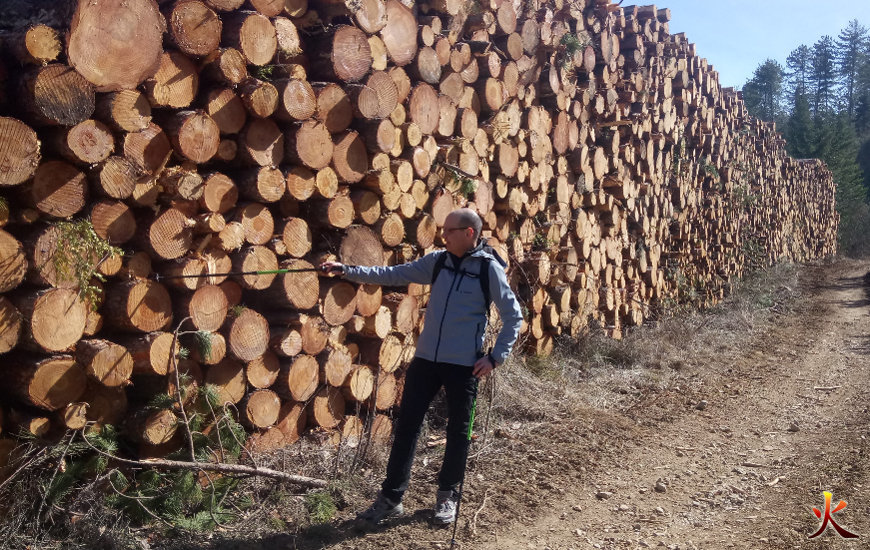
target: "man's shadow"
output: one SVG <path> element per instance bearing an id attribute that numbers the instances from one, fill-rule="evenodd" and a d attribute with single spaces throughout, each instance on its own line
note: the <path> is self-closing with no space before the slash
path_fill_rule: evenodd
<path id="1" fill-rule="evenodd" d="M 313 525 L 294 533 L 275 533 L 256 540 L 248 540 L 243 542 L 239 540 L 230 540 L 214 541 L 207 547 L 211 550 L 231 550 L 257 548 L 267 549 L 282 548 L 291 548 L 301 550 L 320 550 L 327 546 L 364 537 L 370 534 L 385 532 L 400 527 L 411 525 L 428 525 L 434 530 L 443 530 L 445 526 L 439 526 L 432 523 L 432 510 L 428 508 L 421 508 L 411 513 L 407 513 L 399 517 L 389 519 L 378 525 L 353 519 L 346 520 L 339 523 L 328 523 Z"/>

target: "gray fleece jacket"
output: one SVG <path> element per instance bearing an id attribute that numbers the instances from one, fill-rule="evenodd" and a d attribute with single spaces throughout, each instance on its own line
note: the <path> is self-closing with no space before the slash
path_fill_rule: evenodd
<path id="1" fill-rule="evenodd" d="M 507 282 L 505 272 L 500 262 L 482 246 L 478 246 L 461 258 L 458 265 L 454 265 L 454 256 L 444 251 L 433 252 L 415 261 L 390 267 L 345 266 L 345 278 L 352 281 L 390 286 L 402 286 L 409 283 L 430 284 L 439 255 L 447 254 L 447 258 L 432 287 L 424 321 L 424 328 L 417 341 L 416 356 L 431 361 L 470 366 L 487 352 L 483 349 L 488 307 L 478 278 L 484 265 L 488 265 L 489 291 L 491 300 L 496 306 L 503 324 L 491 353 L 497 363 L 503 364 L 518 336 L 522 320 L 520 305 Z M 482 258 L 491 260 L 487 263 Z"/>

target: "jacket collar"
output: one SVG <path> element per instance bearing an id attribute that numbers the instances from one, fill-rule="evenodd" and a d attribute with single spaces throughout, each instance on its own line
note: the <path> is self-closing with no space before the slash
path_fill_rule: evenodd
<path id="1" fill-rule="evenodd" d="M 450 259 L 452 264 L 457 269 L 465 259 L 470 257 L 485 258 L 487 257 L 491 260 L 495 260 L 504 267 L 506 263 L 492 247 L 487 244 L 483 239 L 478 241 L 477 245 L 466 252 L 463 256 L 459 257 L 451 253 L 445 251 Z"/>

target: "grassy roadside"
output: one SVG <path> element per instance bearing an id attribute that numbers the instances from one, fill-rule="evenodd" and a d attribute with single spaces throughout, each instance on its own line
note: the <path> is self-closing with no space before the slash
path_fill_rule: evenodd
<path id="1" fill-rule="evenodd" d="M 529 460 L 546 463 L 546 457 L 561 455 L 550 446 L 562 446 L 578 455 L 594 457 L 594 451 L 631 428 L 620 420 L 674 387 L 690 393 L 696 371 L 703 366 L 705 359 L 761 330 L 794 307 L 800 297 L 797 284 L 801 268 L 790 264 L 781 264 L 752 275 L 735 285 L 733 294 L 717 307 L 705 312 L 675 311 L 648 325 L 628 333 L 622 341 L 613 341 L 593 331 L 576 342 L 560 342 L 554 355 L 546 359 L 530 357 L 512 360 L 482 387 L 475 441 L 469 467 L 468 509 L 473 511 L 486 502 L 487 490 L 499 490 L 512 506 L 495 518 L 513 519 L 535 505 L 520 489 L 511 494 L 518 481 L 510 471 Z M 74 486 L 61 507 L 49 507 L 51 524 L 36 529 L 31 508 L 22 507 L 0 520 L 0 536 L 10 547 L 51 548 L 186 548 L 208 546 L 215 548 L 262 548 L 273 547 L 322 548 L 357 535 L 348 520 L 374 496 L 385 466 L 386 449 L 372 446 L 363 453 L 360 447 L 323 445 L 324 434 L 315 434 L 293 447 L 258 459 L 258 464 L 331 481 L 327 490 L 307 492 L 257 477 L 242 480 L 222 504 L 224 512 L 207 530 L 184 529 L 153 520 L 147 528 L 139 528 L 98 495 L 107 490 L 105 478 Z M 444 450 L 440 438 L 447 417 L 443 402 L 437 400 L 423 433 L 407 504 L 409 509 L 426 509 L 431 503 L 430 487 Z M 4 502 L 15 502 L 27 495 L 44 495 L 59 462 L 57 448 L 32 463 L 33 473 L 4 494 Z M 582 463 L 552 461 L 582 473 Z M 540 476 L 542 483 L 557 483 L 555 476 Z M 464 529 L 484 528 L 467 524 Z"/>

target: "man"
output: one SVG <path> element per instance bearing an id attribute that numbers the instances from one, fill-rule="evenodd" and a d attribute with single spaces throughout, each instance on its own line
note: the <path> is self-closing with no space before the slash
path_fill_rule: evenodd
<path id="1" fill-rule="evenodd" d="M 403 514 L 402 497 L 408 486 L 415 448 L 426 411 L 441 386 L 445 387 L 448 409 L 447 444 L 439 476 L 434 522 L 445 525 L 455 521 L 458 490 L 462 480 L 468 452 L 467 432 L 469 428 L 471 409 L 477 393 L 477 382 L 505 360 L 517 338 L 522 320 L 520 306 L 506 279 L 502 260 L 480 241 L 482 221 L 473 210 L 462 208 L 449 213 L 441 231 L 446 250 L 433 252 L 415 261 L 391 267 L 346 266 L 336 262 L 325 262 L 320 268 L 356 282 L 398 286 L 410 283 L 432 284 L 423 330 L 418 340 L 415 356 L 408 368 L 386 476 L 376 500 L 359 518 L 376 524 L 389 517 Z M 503 325 L 492 351 L 488 353 L 483 349 L 490 300 L 497 306 Z"/>

